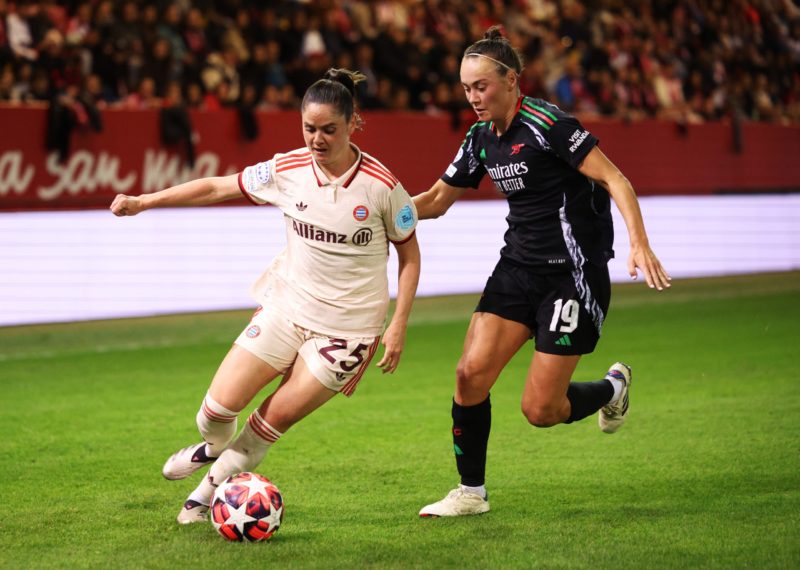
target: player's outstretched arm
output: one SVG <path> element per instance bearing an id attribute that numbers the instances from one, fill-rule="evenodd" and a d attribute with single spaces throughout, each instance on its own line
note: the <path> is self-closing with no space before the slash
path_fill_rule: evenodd
<path id="1" fill-rule="evenodd" d="M 390 323 L 385 332 L 381 341 L 384 347 L 384 353 L 382 359 L 376 364 L 386 373 L 393 373 L 397 368 L 404 346 L 407 324 L 419 280 L 421 265 L 419 245 L 415 233 L 409 240 L 401 244 L 394 244 L 398 254 L 398 291 L 395 310 Z"/>
<path id="2" fill-rule="evenodd" d="M 671 286 L 671 279 L 650 247 L 638 201 L 634 190 L 630 182 L 621 172 L 596 146 L 588 154 L 579 168 L 581 173 L 599 183 L 609 192 L 620 211 L 626 224 L 630 241 L 630 254 L 627 262 L 629 274 L 634 279 L 638 278 L 637 268 L 641 270 L 649 287 L 654 288 L 660 291 Z"/>
<path id="3" fill-rule="evenodd" d="M 466 188 L 459 188 L 450 185 L 439 179 L 429 190 L 413 197 L 413 201 L 417 211 L 419 219 L 427 219 L 436 218 L 445 214 L 452 205 L 466 190 Z"/>
<path id="4" fill-rule="evenodd" d="M 110 207 L 111 211 L 117 216 L 133 216 L 145 210 L 155 208 L 189 206 L 202 206 L 229 200 L 241 196 L 238 184 L 238 174 L 221 177 L 211 177 L 198 179 L 168 188 L 155 193 L 138 196 L 116 195 Z"/>

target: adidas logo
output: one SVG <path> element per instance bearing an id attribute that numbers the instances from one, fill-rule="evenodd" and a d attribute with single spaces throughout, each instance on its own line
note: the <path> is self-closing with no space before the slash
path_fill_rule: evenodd
<path id="1" fill-rule="evenodd" d="M 306 210 L 308 206 L 306 205 L 301 201 L 302 202 L 300 202 L 296 204 L 296 208 L 301 212 Z"/>
<path id="2" fill-rule="evenodd" d="M 567 347 L 572 346 L 571 340 L 568 334 L 565 334 L 557 340 L 556 340 L 555 344 L 559 346 L 565 346 Z"/>
<path id="3" fill-rule="evenodd" d="M 344 373 L 338 372 L 334 375 L 336 375 L 337 381 L 339 381 L 340 382 L 345 380 L 346 376 L 346 374 Z"/>

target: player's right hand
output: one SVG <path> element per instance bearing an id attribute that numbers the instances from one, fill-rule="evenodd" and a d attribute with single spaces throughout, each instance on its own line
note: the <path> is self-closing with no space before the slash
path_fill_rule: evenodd
<path id="1" fill-rule="evenodd" d="M 119 194 L 115 197 L 110 207 L 110 209 L 115 216 L 133 216 L 144 210 L 141 198 L 139 197 L 133 197 Z"/>

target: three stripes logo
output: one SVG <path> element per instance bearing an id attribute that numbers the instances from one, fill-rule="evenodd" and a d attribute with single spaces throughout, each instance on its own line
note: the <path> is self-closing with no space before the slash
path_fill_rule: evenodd
<path id="1" fill-rule="evenodd" d="M 569 347 L 573 345 L 572 344 L 569 334 L 565 334 L 557 340 L 555 342 L 556 345 L 561 346 Z"/>

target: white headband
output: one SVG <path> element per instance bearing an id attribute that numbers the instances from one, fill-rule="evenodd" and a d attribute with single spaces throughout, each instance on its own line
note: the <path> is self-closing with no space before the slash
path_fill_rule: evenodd
<path id="1" fill-rule="evenodd" d="M 465 57 L 476 56 L 485 58 L 517 74 L 517 72 L 509 66 L 502 62 L 484 54 L 474 52 L 465 55 Z"/>

